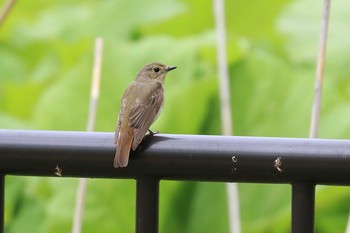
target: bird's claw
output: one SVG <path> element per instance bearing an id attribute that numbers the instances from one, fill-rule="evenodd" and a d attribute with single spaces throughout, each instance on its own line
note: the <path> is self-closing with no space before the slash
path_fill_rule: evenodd
<path id="1" fill-rule="evenodd" d="M 148 137 L 149 136 L 154 136 L 155 134 L 159 134 L 159 131 L 156 131 L 154 132 L 149 129 L 148 130 L 148 134 L 144 135 Z"/>

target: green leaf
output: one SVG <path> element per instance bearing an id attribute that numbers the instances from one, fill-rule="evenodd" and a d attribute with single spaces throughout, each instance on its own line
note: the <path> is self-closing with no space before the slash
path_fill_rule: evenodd
<path id="1" fill-rule="evenodd" d="M 227 202 L 225 189 L 225 185 L 221 183 L 198 183 L 195 195 L 192 202 L 190 213 L 190 218 L 187 230 L 185 232 L 191 233 L 196 232 L 228 232 L 229 228 L 227 216 L 228 211 L 227 206 Z"/>

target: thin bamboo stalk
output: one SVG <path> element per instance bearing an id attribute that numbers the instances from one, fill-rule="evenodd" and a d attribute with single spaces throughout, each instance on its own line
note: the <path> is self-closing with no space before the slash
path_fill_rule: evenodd
<path id="1" fill-rule="evenodd" d="M 101 70 L 102 62 L 103 40 L 102 38 L 97 38 L 95 42 L 95 50 L 93 72 L 92 81 L 91 85 L 90 102 L 88 118 L 87 127 L 87 131 L 90 132 L 94 131 L 96 115 L 98 103 L 100 88 Z M 80 233 L 82 229 L 82 218 L 84 211 L 84 207 L 85 197 L 87 186 L 87 178 L 80 178 L 76 197 L 76 203 L 74 216 L 73 220 L 73 224 L 72 233 Z"/>
<path id="2" fill-rule="evenodd" d="M 4 22 L 12 8 L 16 1 L 17 0 L 7 0 L 4 5 L 0 13 L 0 28 L 1 26 Z"/>
<path id="3" fill-rule="evenodd" d="M 322 23 L 321 27 L 319 47 L 317 60 L 316 75 L 315 81 L 314 98 L 312 109 L 311 123 L 309 137 L 312 138 L 318 138 L 319 123 L 320 111 L 322 94 L 322 90 L 324 73 L 325 55 L 326 51 L 327 39 L 329 19 L 330 4 L 330 0 L 324 0 L 324 6 Z"/>
<path id="4" fill-rule="evenodd" d="M 214 0 L 214 10 L 215 22 L 217 38 L 217 59 L 218 69 L 219 87 L 220 99 L 221 121 L 221 128 L 223 135 L 232 135 L 233 133 L 232 113 L 231 109 L 229 76 L 227 63 L 226 44 L 227 42 L 226 37 L 225 13 L 225 9 L 224 0 Z M 229 216 L 230 232 L 233 233 L 241 233 L 240 220 L 239 204 L 238 189 L 238 185 L 235 183 L 227 183 L 226 188 L 227 188 Z"/>

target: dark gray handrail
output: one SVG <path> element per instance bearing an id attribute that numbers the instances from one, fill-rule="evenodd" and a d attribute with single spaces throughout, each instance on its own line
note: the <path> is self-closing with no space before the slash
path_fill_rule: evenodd
<path id="1" fill-rule="evenodd" d="M 52 176 L 67 177 L 87 177 L 132 178 L 137 179 L 136 212 L 136 233 L 158 232 L 159 180 L 164 179 L 214 181 L 269 183 L 292 183 L 292 222 L 291 227 L 292 233 L 312 233 L 314 228 L 315 185 L 319 184 L 340 185 L 350 185 L 350 140 L 252 137 L 182 135 L 165 135 L 159 134 L 145 139 L 138 150 L 131 155 L 130 163 L 127 168 L 114 169 L 113 164 L 115 150 L 112 133 L 45 131 L 0 130 L 0 233 L 3 232 L 4 204 L 4 175 Z"/>
<path id="2" fill-rule="evenodd" d="M 216 136 L 184 135 L 167 135 L 159 134 L 145 140 L 140 149 L 131 155 L 130 163 L 127 168 L 117 169 L 113 167 L 114 148 L 113 133 L 49 131 L 0 130 L 0 173 L 6 174 L 40 176 L 57 176 L 56 168 L 61 170 L 62 177 L 100 177 L 123 178 L 136 178 L 142 176 L 156 177 L 161 179 L 219 181 L 238 182 L 279 183 L 308 182 L 317 184 L 350 185 L 350 140 L 318 139 Z"/>

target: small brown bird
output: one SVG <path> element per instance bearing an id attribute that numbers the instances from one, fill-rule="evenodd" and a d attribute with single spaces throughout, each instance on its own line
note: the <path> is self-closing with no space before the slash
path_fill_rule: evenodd
<path id="1" fill-rule="evenodd" d="M 158 117 L 164 101 L 164 80 L 168 72 L 176 68 L 175 66 L 167 66 L 156 62 L 144 66 L 141 71 L 137 74 L 136 79 L 131 83 L 129 85 L 123 95 L 121 102 L 120 111 L 115 133 L 115 137 L 114 142 L 117 147 L 114 162 L 114 168 L 122 167 L 126 167 L 128 164 L 130 149 L 135 150 L 143 139 L 150 126 Z"/>

